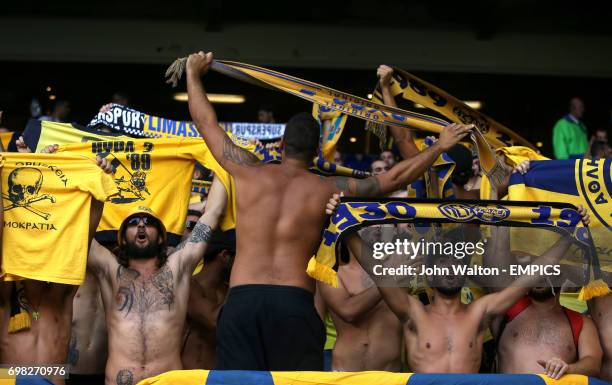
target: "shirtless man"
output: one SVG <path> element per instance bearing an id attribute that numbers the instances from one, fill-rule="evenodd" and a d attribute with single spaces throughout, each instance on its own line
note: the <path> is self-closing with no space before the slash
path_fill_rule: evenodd
<path id="1" fill-rule="evenodd" d="M 149 208 L 139 206 L 124 220 L 118 233 L 119 252 L 117 257 L 94 240 L 91 245 L 87 268 L 98 278 L 106 315 L 109 345 L 105 375 L 107 385 L 132 385 L 143 379 L 171 370 L 183 369 L 180 356 L 184 323 L 186 318 L 190 281 L 195 267 L 204 254 L 213 229 L 217 224 L 226 204 L 226 196 L 222 183 L 215 181 L 212 185 L 205 214 L 200 218 L 189 238 L 178 246 L 175 252 L 168 256 L 166 252 L 166 234 L 165 227 Z"/>
<path id="2" fill-rule="evenodd" d="M 104 375 L 107 358 L 107 334 L 104 310 L 97 278 L 91 272 L 87 272 L 84 283 L 78 289 L 73 301 L 72 328 L 67 363 L 71 365 L 70 377 L 67 381 L 67 385 L 86 384 L 104 384 Z"/>
<path id="3" fill-rule="evenodd" d="M 470 133 L 472 125 L 450 125 L 443 131 L 437 144 L 412 158 L 399 163 L 385 174 L 361 180 L 344 177 L 323 178 L 310 173 L 308 169 L 317 153 L 320 127 L 310 114 L 304 113 L 296 115 L 288 122 L 282 142 L 283 161 L 279 164 L 261 164 L 255 156 L 235 145 L 218 124 L 216 114 L 206 95 L 201 78 L 208 70 L 213 58 L 212 54 L 200 52 L 189 56 L 186 67 L 189 102 L 191 117 L 215 158 L 235 178 L 237 209 L 237 253 L 231 275 L 229 297 L 221 312 L 218 323 L 217 369 L 268 370 L 323 370 L 324 327 L 313 305 L 314 280 L 306 274 L 307 263 L 319 241 L 325 214 L 322 210 L 331 194 L 343 191 L 348 195 L 378 196 L 401 188 L 422 174 L 442 152 Z"/>
<path id="4" fill-rule="evenodd" d="M 434 293 L 432 303 L 426 306 L 405 291 L 393 277 L 377 278 L 380 291 L 383 299 L 402 323 L 409 364 L 412 371 L 422 373 L 478 373 L 481 364 L 482 346 L 485 332 L 492 318 L 503 314 L 522 297 L 526 294 L 527 288 L 538 280 L 537 276 L 525 275 L 516 280 L 514 285 L 495 293 L 486 295 L 467 305 L 461 303 L 460 291 L 466 278 L 450 274 L 433 276 L 430 281 Z M 368 273 L 373 274 L 373 266 L 378 262 L 371 256 L 371 247 L 364 245 L 358 235 L 354 234 L 347 239 L 349 249 Z M 533 263 L 540 265 L 547 265 L 557 263 L 570 243 L 566 238 L 561 238 L 555 245 Z M 466 263 L 451 256 L 435 255 L 426 257 L 426 265 L 451 269 L 452 264 Z M 326 211 L 329 215 L 335 210 L 338 200 L 337 194 L 328 203 Z M 585 224 L 589 220 L 585 210 L 580 208 Z"/>
<path id="5" fill-rule="evenodd" d="M 372 280 L 355 259 L 352 255 L 348 263 L 339 267 L 338 272 L 339 288 L 334 288 L 326 284 L 318 283 L 317 287 L 331 313 L 332 318 L 337 331 L 337 337 L 332 357 L 332 367 L 334 371 L 361 371 L 374 370 L 401 371 L 401 354 L 402 326 L 381 297 Z"/>
<path id="6" fill-rule="evenodd" d="M 552 378 L 558 379 L 565 374 L 581 374 L 595 377 L 599 376 L 602 359 L 602 350 L 597 330 L 594 323 L 590 318 L 562 307 L 559 302 L 560 290 L 555 291 L 543 280 L 542 284 L 529 290 L 526 304 L 517 308 L 516 315 L 504 325 L 503 330 L 498 332 L 498 368 L 501 373 L 539 373 L 543 371 Z M 572 319 L 582 324 L 580 328 L 572 326 Z M 574 340 L 573 332 L 577 334 L 577 341 Z"/>
<path id="7" fill-rule="evenodd" d="M 228 290 L 229 275 L 235 251 L 235 232 L 231 230 L 224 232 L 218 230 L 213 233 L 204 258 L 204 264 L 205 268 L 191 278 L 191 283 L 189 295 L 186 335 L 181 357 L 184 369 L 213 369 L 216 363 L 216 334 L 218 314 L 226 298 Z"/>
<path id="8" fill-rule="evenodd" d="M 590 302 L 590 308 L 593 319 L 598 330 L 604 355 L 600 374 L 600 378 L 607 381 L 612 381 L 612 294 L 607 294 L 607 295 L 594 298 Z"/>
<path id="9" fill-rule="evenodd" d="M 492 324 L 492 331 L 498 343 L 497 355 L 498 361 L 498 371 L 502 373 L 539 373 L 544 372 L 553 379 L 558 379 L 565 374 L 580 374 L 597 377 L 599 376 L 602 358 L 602 350 L 597 330 L 593 321 L 587 317 L 560 306 L 560 289 L 553 290 L 552 281 L 541 277 L 524 297 L 510 308 L 505 315 L 496 319 Z M 487 256 L 496 266 L 504 268 L 518 261 L 511 251 L 510 230 L 506 226 L 492 229 L 493 236 L 492 243 L 494 250 Z M 559 260 L 565 253 L 566 249 L 559 249 Z M 497 278 L 510 280 L 502 276 Z"/>
<path id="10" fill-rule="evenodd" d="M 78 286 L 32 280 L 27 279 L 19 282 L 0 282 L 0 309 L 2 313 L 0 317 L 0 361 L 4 364 L 34 365 L 39 364 L 65 364 L 66 362 L 71 334 L 71 327 L 73 307 L 73 299 L 77 290 Z M 8 334 L 8 327 L 14 291 L 17 290 L 17 285 L 23 285 L 24 291 L 24 298 L 32 321 L 29 329 Z M 102 215 L 103 202 L 92 200 L 89 230 L 89 237 L 91 241 Z M 99 165 L 106 170 L 110 170 L 110 164 L 103 160 L 99 160 Z M 53 384 L 64 384 L 64 379 L 54 379 Z M 42 152 L 53 152 L 53 149 L 47 148 Z M 2 226 L 0 226 L 0 236 L 2 232 Z M 37 312 L 36 318 L 32 315 Z"/>

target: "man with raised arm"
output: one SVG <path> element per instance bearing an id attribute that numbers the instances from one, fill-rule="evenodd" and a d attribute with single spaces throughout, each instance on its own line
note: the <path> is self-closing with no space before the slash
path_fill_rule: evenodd
<path id="1" fill-rule="evenodd" d="M 213 59 L 212 53 L 199 52 L 189 56 L 186 67 L 190 114 L 193 120 L 215 158 L 235 179 L 237 211 L 237 253 L 231 274 L 229 295 L 218 321 L 218 344 L 217 369 L 270 370 L 323 370 L 324 327 L 315 310 L 313 302 L 314 282 L 306 273 L 307 264 L 320 240 L 320 232 L 326 215 L 322 210 L 331 194 L 343 191 L 348 196 L 380 196 L 403 187 L 421 175 L 443 151 L 451 147 L 470 132 L 472 125 L 450 125 L 440 134 L 440 139 L 435 145 L 413 157 L 398 164 L 385 174 L 360 180 L 346 177 L 323 178 L 308 172 L 312 159 L 317 155 L 320 128 L 315 119 L 308 113 L 297 114 L 288 121 L 281 145 L 283 156 L 281 164 L 261 164 L 255 156 L 235 145 L 218 124 L 215 112 L 207 97 L 201 78 L 208 71 Z"/>
<path id="2" fill-rule="evenodd" d="M 490 327 L 497 342 L 497 368 L 500 373 L 539 373 L 544 372 L 551 378 L 558 379 L 565 374 L 579 374 L 598 377 L 600 372 L 602 360 L 602 349 L 595 323 L 588 317 L 563 307 L 560 302 L 561 291 L 560 286 L 565 274 L 554 278 L 555 283 L 550 279 L 543 277 L 536 281 L 532 287 L 528 287 L 528 292 L 501 316 L 496 318 Z M 486 256 L 485 261 L 489 264 L 503 269 L 519 262 L 511 249 L 510 230 L 507 226 L 492 229 L 492 252 Z M 503 286 L 510 283 L 510 277 L 496 277 L 500 280 L 504 279 L 508 282 L 498 281 Z M 518 168 L 522 172 L 530 167 L 528 163 Z M 562 249 L 561 256 L 566 252 Z"/>
<path id="3" fill-rule="evenodd" d="M 134 385 L 140 380 L 172 370 L 182 370 L 181 355 L 181 345 L 189 295 L 191 276 L 197 264 L 203 257 L 213 230 L 217 225 L 226 203 L 226 195 L 222 184 L 215 179 L 211 187 L 205 213 L 201 216 L 189 237 L 177 247 L 175 252 L 168 256 L 166 252 L 166 233 L 164 225 L 148 207 L 138 206 L 123 222 L 118 233 L 118 256 L 113 254 L 94 240 L 91 245 L 88 267 L 98 278 L 106 315 L 108 334 L 108 358 L 105 377 L 106 385 Z"/>
<path id="4" fill-rule="evenodd" d="M 338 289 L 319 281 L 317 287 L 327 307 L 331 312 L 331 316 L 337 332 L 337 337 L 332 356 L 332 370 L 337 371 L 365 371 L 370 370 L 401 371 L 402 326 L 382 298 L 374 282 L 354 258 L 350 256 L 349 262 L 338 269 Z"/>
<path id="5" fill-rule="evenodd" d="M 502 315 L 513 305 L 528 292 L 529 288 L 541 278 L 536 275 L 523 275 L 510 286 L 496 293 L 485 295 L 468 305 L 461 303 L 461 289 L 466 277 L 451 274 L 432 276 L 430 284 L 434 293 L 432 303 L 426 306 L 403 289 L 394 276 L 375 278 L 382 297 L 403 325 L 409 366 L 413 372 L 428 373 L 478 373 L 481 364 L 482 348 L 485 332 L 494 317 Z M 366 271 L 374 277 L 374 265 L 381 262 L 373 258 L 370 245 L 363 242 L 356 233 L 347 237 L 348 247 Z M 548 265 L 558 263 L 572 241 L 562 236 L 555 244 L 532 264 L 537 265 Z M 467 263 L 450 255 L 437 254 L 425 256 L 426 264 L 430 267 L 446 268 L 453 272 L 452 265 Z M 340 197 L 336 195 L 328 203 L 326 212 L 332 215 Z M 579 211 L 582 217 L 583 223 L 588 224 L 589 218 L 584 208 L 580 207 Z"/>
<path id="6" fill-rule="evenodd" d="M 0 282 L 0 363 L 18 366 L 55 365 L 62 365 L 66 363 L 69 352 L 69 345 L 71 334 L 74 296 L 79 286 L 52 282 L 48 282 L 30 279 L 24 279 L 19 282 L 22 287 L 18 289 L 15 281 L 8 281 Z M 17 331 L 9 332 L 11 312 L 15 306 L 23 306 L 31 320 L 30 326 Z M 90 209 L 87 243 L 90 243 L 100 220 L 104 203 L 92 198 Z M 110 162 L 98 158 L 97 163 L 106 173 L 112 169 Z M 53 153 L 56 149 L 56 145 L 44 147 L 41 153 Z M 60 376 L 48 381 L 58 385 L 64 384 L 65 380 Z M 3 206 L 0 202 L 0 224 L 3 224 Z M 0 226 L 0 247 L 2 244 L 2 234 L 4 226 Z M 28 149 L 22 152 L 32 152 Z M 0 254 L 0 265 L 2 259 Z"/>

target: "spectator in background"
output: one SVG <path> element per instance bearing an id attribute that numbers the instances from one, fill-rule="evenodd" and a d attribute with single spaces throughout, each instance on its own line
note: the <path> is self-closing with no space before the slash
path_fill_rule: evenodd
<path id="1" fill-rule="evenodd" d="M 587 151 L 584 156 L 585 159 L 592 159 L 594 160 L 610 158 L 612 155 L 612 149 L 609 144 L 608 139 L 608 134 L 605 128 L 599 127 L 591 137 L 589 143 L 589 147 Z"/>
<path id="2" fill-rule="evenodd" d="M 396 162 L 395 157 L 393 151 L 389 150 L 386 150 L 382 152 L 380 156 L 380 160 L 386 162 L 390 169 L 394 166 Z"/>
<path id="3" fill-rule="evenodd" d="M 370 167 L 370 171 L 374 176 L 383 174 L 389 171 L 390 167 L 384 160 L 377 160 L 373 161 Z"/>
<path id="4" fill-rule="evenodd" d="M 71 110 L 69 101 L 65 100 L 58 99 L 55 104 L 52 111 L 51 115 L 45 115 L 40 117 L 39 120 L 42 120 L 58 122 L 67 122 L 67 118 Z"/>
<path id="5" fill-rule="evenodd" d="M 553 144 L 554 154 L 556 159 L 572 159 L 581 158 L 588 149 L 587 131 L 582 119 L 584 112 L 584 102 L 579 98 L 575 97 L 571 99 L 569 107 L 569 113 L 559 120 L 555 125 L 553 129 Z"/>
<path id="6" fill-rule="evenodd" d="M 216 230 L 212 235 L 209 246 L 204 256 L 204 268 L 191 277 L 191 281 L 187 311 L 188 315 L 185 330 L 185 338 L 182 349 L 181 358 L 183 365 L 183 369 L 213 369 L 216 364 L 216 351 L 217 341 L 216 337 L 217 321 L 220 310 L 226 299 L 231 269 L 236 247 L 235 230 L 224 231 Z"/>
<path id="7" fill-rule="evenodd" d="M 594 141 L 591 145 L 588 152 L 585 156 L 585 158 L 594 160 L 605 159 L 609 158 L 611 155 L 610 147 L 603 143 L 598 141 Z"/>
<path id="8" fill-rule="evenodd" d="M 333 162 L 338 165 L 343 165 L 342 156 L 342 154 L 338 151 L 336 150 L 334 154 L 334 157 Z"/>
<path id="9" fill-rule="evenodd" d="M 609 144 L 608 137 L 608 130 L 602 127 L 598 127 L 596 131 L 592 138 L 593 140 L 605 143 L 607 145 Z"/>
<path id="10" fill-rule="evenodd" d="M 261 105 L 258 111 L 258 122 L 261 123 L 276 123 L 273 111 L 272 110 L 271 106 L 267 105 Z"/>
<path id="11" fill-rule="evenodd" d="M 116 92 L 112 95 L 111 99 L 111 103 L 119 104 L 120 105 L 125 106 L 129 106 L 129 99 L 128 95 L 122 92 Z"/>
<path id="12" fill-rule="evenodd" d="M 375 176 L 384 174 L 388 172 L 391 168 L 388 163 L 380 159 L 378 159 L 373 161 L 370 167 L 370 172 Z M 388 197 L 393 197 L 404 198 L 408 197 L 407 193 L 407 189 L 403 188 L 388 194 Z M 382 153 L 381 156 L 382 159 Z"/>

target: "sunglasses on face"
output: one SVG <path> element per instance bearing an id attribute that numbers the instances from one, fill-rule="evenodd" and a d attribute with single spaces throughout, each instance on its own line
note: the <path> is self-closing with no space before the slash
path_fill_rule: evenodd
<path id="1" fill-rule="evenodd" d="M 132 217 L 127 221 L 128 226 L 138 226 L 141 221 L 147 226 L 157 226 L 158 222 L 157 220 L 151 217 L 147 216 L 134 216 L 136 217 Z"/>

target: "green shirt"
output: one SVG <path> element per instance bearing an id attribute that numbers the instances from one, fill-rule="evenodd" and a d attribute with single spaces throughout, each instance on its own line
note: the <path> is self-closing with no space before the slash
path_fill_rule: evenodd
<path id="1" fill-rule="evenodd" d="M 553 129 L 553 144 L 554 154 L 556 159 L 567 159 L 579 157 L 583 157 L 589 146 L 587 135 L 586 128 L 582 122 L 575 122 L 568 114 L 556 123 Z"/>

